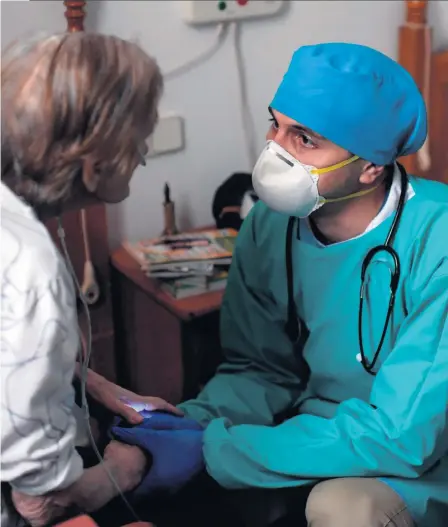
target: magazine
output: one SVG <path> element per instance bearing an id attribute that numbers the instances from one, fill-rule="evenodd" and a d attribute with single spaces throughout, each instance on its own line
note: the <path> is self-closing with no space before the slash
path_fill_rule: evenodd
<path id="1" fill-rule="evenodd" d="M 126 250 L 139 262 L 145 271 L 167 270 L 170 265 L 172 270 L 181 274 L 187 274 L 191 271 L 201 272 L 205 274 L 210 274 L 210 265 L 215 263 L 230 264 L 235 243 L 238 232 L 233 229 L 219 229 L 214 230 L 159 237 L 145 241 L 141 241 L 134 244 L 128 242 L 122 243 Z"/>

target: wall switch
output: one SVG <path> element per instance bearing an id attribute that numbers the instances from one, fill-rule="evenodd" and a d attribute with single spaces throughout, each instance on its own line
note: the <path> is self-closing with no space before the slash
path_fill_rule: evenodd
<path id="1" fill-rule="evenodd" d="M 178 151 L 184 149 L 184 121 L 182 117 L 175 115 L 166 115 L 160 117 L 152 136 L 150 138 L 148 144 L 149 151 L 147 156 L 153 157 Z"/>

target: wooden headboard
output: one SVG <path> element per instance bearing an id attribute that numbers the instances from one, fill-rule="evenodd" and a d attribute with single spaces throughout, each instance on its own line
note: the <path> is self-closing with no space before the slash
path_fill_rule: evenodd
<path id="1" fill-rule="evenodd" d="M 90 259 L 94 267 L 95 279 L 99 286 L 100 294 L 98 301 L 90 305 L 90 311 L 92 330 L 92 345 L 91 368 L 111 380 L 116 380 L 116 375 L 114 349 L 114 332 L 110 286 L 109 251 L 107 222 L 105 205 L 99 204 L 87 208 L 83 211 L 75 211 L 64 214 L 62 220 L 65 232 L 68 251 L 80 285 L 85 281 L 85 270 L 86 252 L 90 254 Z M 65 15 L 67 22 L 67 32 L 84 31 L 85 8 L 86 1 L 64 0 L 66 8 Z M 57 225 L 55 221 L 49 221 L 47 226 L 56 244 L 60 247 L 60 243 L 57 234 Z M 85 333 L 85 315 L 80 312 L 80 324 Z"/>
<path id="2" fill-rule="evenodd" d="M 406 5 L 406 16 L 404 24 L 399 28 L 399 61 L 412 75 L 423 94 L 427 105 L 429 122 L 429 133 L 427 142 L 418 154 L 405 157 L 401 160 L 409 173 L 430 179 L 441 181 L 448 184 L 448 50 L 433 52 L 431 43 L 432 31 L 427 22 L 427 10 L 431 8 L 431 3 L 426 0 L 407 0 Z"/>

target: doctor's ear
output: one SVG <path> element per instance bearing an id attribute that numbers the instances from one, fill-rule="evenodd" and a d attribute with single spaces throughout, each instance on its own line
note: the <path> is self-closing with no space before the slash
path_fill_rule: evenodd
<path id="1" fill-rule="evenodd" d="M 385 166 L 381 165 L 376 165 L 373 163 L 365 161 L 364 167 L 361 173 L 360 178 L 360 182 L 366 185 L 371 185 L 377 182 L 384 176 Z"/>

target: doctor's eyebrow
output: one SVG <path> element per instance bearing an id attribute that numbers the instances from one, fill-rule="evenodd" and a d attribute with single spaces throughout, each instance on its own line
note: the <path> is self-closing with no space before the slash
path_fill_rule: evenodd
<path id="1" fill-rule="evenodd" d="M 295 125 L 289 125 L 288 127 L 296 131 L 298 131 L 310 137 L 311 138 L 322 141 L 327 141 L 326 138 L 306 127 L 299 124 Z M 270 106 L 268 110 L 271 116 L 275 123 L 277 123 L 277 120 L 274 115 L 273 110 Z"/>

